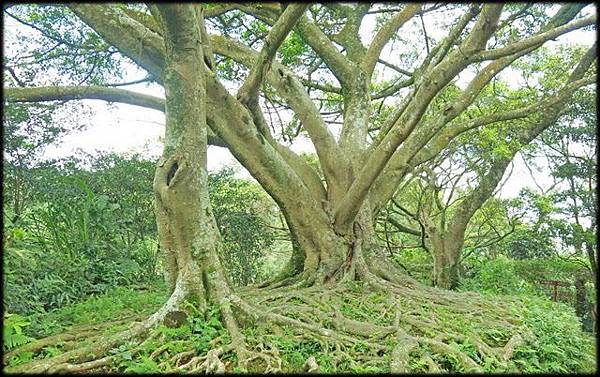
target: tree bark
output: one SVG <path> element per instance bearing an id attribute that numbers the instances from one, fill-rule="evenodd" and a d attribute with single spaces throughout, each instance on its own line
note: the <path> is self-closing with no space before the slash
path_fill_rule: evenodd
<path id="1" fill-rule="evenodd" d="M 187 5 L 160 6 L 159 11 L 163 22 L 166 57 L 165 61 L 164 82 L 166 98 L 166 124 L 163 154 L 158 163 L 153 184 L 159 237 L 166 264 L 166 278 L 172 291 L 173 309 L 183 299 L 190 296 L 198 300 L 199 306 L 204 307 L 206 300 L 210 295 L 209 276 L 216 268 L 211 254 L 216 253 L 220 240 L 209 199 L 206 160 L 207 135 L 206 114 L 206 95 L 204 79 L 204 64 L 201 37 L 197 28 L 191 26 L 201 22 L 192 7 Z"/>
<path id="2" fill-rule="evenodd" d="M 433 258 L 434 262 L 433 267 L 433 285 L 440 288 L 451 290 L 457 288 L 459 280 L 460 252 L 460 247 L 457 247 L 457 244 L 448 244 L 442 240 L 442 246 L 432 248 Z"/>

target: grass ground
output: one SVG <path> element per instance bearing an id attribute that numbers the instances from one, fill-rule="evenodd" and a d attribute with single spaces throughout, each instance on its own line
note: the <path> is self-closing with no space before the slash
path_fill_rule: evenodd
<path id="1" fill-rule="evenodd" d="M 572 312 L 567 307 L 536 298 L 513 298 L 509 296 L 486 296 L 486 304 L 507 304 L 516 314 L 522 325 L 528 326 L 533 334 L 532 339 L 514 348 L 511 363 L 503 364 L 486 357 L 478 345 L 469 339 L 469 334 L 477 334 L 489 344 L 502 348 L 510 338 L 509 330 L 504 331 L 502 327 L 487 327 L 489 318 L 482 318 L 475 313 L 459 317 L 451 311 L 438 311 L 434 313 L 420 304 L 418 308 L 410 302 L 393 303 L 383 294 L 364 291 L 362 285 L 353 283 L 344 288 L 343 295 L 332 295 L 329 300 L 339 301 L 338 319 L 343 318 L 345 325 L 368 322 L 383 328 L 394 321 L 394 309 L 399 303 L 409 314 L 403 320 L 410 321 L 411 317 L 434 320 L 437 326 L 447 326 L 449 332 L 463 331 L 466 336 L 444 341 L 449 345 L 462 351 L 481 366 L 484 372 L 502 372 L 518 370 L 524 372 L 592 372 L 596 369 L 594 340 L 591 336 L 580 331 Z M 136 320 L 141 320 L 157 310 L 167 297 L 166 287 L 160 285 L 142 288 L 118 288 L 106 294 L 43 315 L 39 314 L 27 317 L 30 324 L 23 329 L 26 334 L 37 339 L 4 355 L 8 371 L 33 359 L 48 358 L 72 349 L 81 347 L 97 339 L 123 330 Z M 326 338 L 306 337 L 296 329 L 271 323 L 267 326 L 248 318 L 250 325 L 243 328 L 249 348 L 271 356 L 280 363 L 274 367 L 283 372 L 302 372 L 307 370 L 307 360 L 312 357 L 318 371 L 325 373 L 348 372 L 389 372 L 390 356 L 395 345 L 389 338 L 383 338 L 379 349 L 372 347 L 376 334 L 367 334 L 365 341 L 343 346 Z M 202 355 L 230 342 L 228 334 L 218 316 L 218 308 L 212 308 L 206 314 L 195 312 L 193 305 L 183 308 L 188 314 L 188 322 L 180 328 L 171 328 L 161 325 L 141 343 L 124 344 L 110 351 L 116 357 L 108 364 L 94 371 L 136 373 L 166 373 L 176 371 L 196 355 Z M 410 352 L 408 371 L 415 373 L 431 371 L 431 364 L 456 372 L 466 372 L 461 362 L 452 353 L 436 352 L 428 366 L 426 355 L 432 350 L 420 345 Z M 287 307 L 303 308 L 307 303 L 291 296 L 286 301 L 271 304 L 272 312 L 285 311 Z M 236 372 L 235 353 L 221 347 L 220 360 L 227 372 Z M 267 366 L 259 359 L 248 367 L 248 372 L 263 372 Z M 297 310 L 293 316 L 300 321 L 308 321 L 312 313 Z M 426 337 L 428 329 L 411 329 Z M 327 327 L 332 326 L 326 318 L 321 325 Z"/>

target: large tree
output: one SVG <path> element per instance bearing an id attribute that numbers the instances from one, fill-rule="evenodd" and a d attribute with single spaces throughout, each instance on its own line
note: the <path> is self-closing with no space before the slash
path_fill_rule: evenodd
<path id="1" fill-rule="evenodd" d="M 78 55 L 94 52 L 98 62 L 120 53 L 133 61 L 165 89 L 165 99 L 109 86 L 99 75 L 81 85 L 7 87 L 5 91 L 8 102 L 33 102 L 84 99 L 99 99 L 166 111 L 165 149 L 158 164 L 154 183 L 158 226 L 172 293 L 166 305 L 147 321 L 118 338 L 106 340 L 101 347 L 108 348 L 151 327 L 188 297 L 194 297 L 202 307 L 207 299 L 217 298 L 241 364 L 253 358 L 244 344 L 232 306 L 250 315 L 301 328 L 323 336 L 335 336 L 331 330 L 262 310 L 232 292 L 219 262 L 220 238 L 210 206 L 206 185 L 206 143 L 226 147 L 277 203 L 289 226 L 294 246 L 291 259 L 282 273 L 264 284 L 270 288 L 333 290 L 339 282 L 360 280 L 368 283 L 372 288 L 420 302 L 458 307 L 467 303 L 462 296 L 423 287 L 389 262 L 375 242 L 373 220 L 394 194 L 399 184 L 423 163 L 438 155 L 459 135 L 486 126 L 527 118 L 532 126 L 517 129 L 512 136 L 525 143 L 531 141 L 579 88 L 595 82 L 594 72 L 588 72 L 595 58 L 595 46 L 567 69 L 573 70 L 552 90 L 540 89 L 516 107 L 512 102 L 487 114 L 468 111 L 483 91 L 502 71 L 556 37 L 594 24 L 597 16 L 580 16 L 585 4 L 565 4 L 550 18 L 548 5 L 456 4 L 438 5 L 410 3 L 397 7 L 368 4 L 278 4 L 227 3 L 216 5 L 106 5 L 72 4 L 57 11 L 32 9 L 35 16 L 24 20 L 60 45 L 80 43 Z M 419 344 L 427 344 L 436 352 L 455 352 L 465 368 L 481 368 L 472 359 L 441 341 L 404 332 L 398 321 L 389 328 L 355 323 L 338 315 L 334 321 L 337 329 L 361 337 L 377 331 L 396 334 L 397 341 L 390 358 L 392 371 L 406 370 L 408 352 Z M 276 133 L 268 104 L 293 112 L 294 122 L 315 148 L 323 181 L 317 171 L 283 142 L 291 132 Z M 460 229 L 494 188 L 511 158 L 494 160 L 489 176 L 466 198 L 450 246 L 460 248 L 464 231 Z M 420 20 L 422 39 L 410 40 L 396 64 L 383 60 L 382 53 L 391 41 L 401 38 L 413 20 Z M 447 35 L 438 40 L 428 36 L 424 18 L 445 11 Z M 62 28 L 82 21 L 94 31 L 83 42 L 72 38 Z M 380 13 L 373 38 L 366 44 L 361 27 L 371 15 Z M 37 371 L 64 367 L 72 354 L 36 364 Z M 500 353 L 507 360 L 521 337 L 515 327 L 515 336 Z M 383 67 L 391 67 L 398 75 L 390 83 L 378 78 Z M 454 85 L 462 72 L 475 72 L 463 90 Z M 18 16 L 18 6 L 4 11 L 22 22 L 28 11 Z M 54 30 L 43 12 L 64 21 Z M 230 94 L 228 79 L 238 79 L 236 94 Z M 340 342 L 349 341 L 347 335 L 335 335 Z M 19 72 L 13 69 L 10 74 L 18 81 Z M 246 67 L 247 74 L 240 76 L 240 66 Z"/>

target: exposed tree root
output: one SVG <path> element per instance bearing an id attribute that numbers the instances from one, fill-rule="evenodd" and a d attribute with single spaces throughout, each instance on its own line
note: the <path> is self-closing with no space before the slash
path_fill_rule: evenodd
<path id="1" fill-rule="evenodd" d="M 139 319 L 139 316 L 132 316 L 120 320 L 101 323 L 97 324 L 77 326 L 71 328 L 69 331 L 43 338 L 30 343 L 26 344 L 15 350 L 8 352 L 2 357 L 5 364 L 14 356 L 18 353 L 26 352 L 39 353 L 43 348 L 59 344 L 64 344 L 63 349 L 68 349 L 70 345 L 74 344 L 74 341 L 83 338 L 93 338 L 98 331 L 109 327 Z"/>
<path id="2" fill-rule="evenodd" d="M 256 289 L 245 288 L 236 293 L 224 286 L 216 288 L 222 321 L 229 335 L 213 339 L 208 350 L 200 354 L 194 351 L 193 344 L 184 338 L 170 343 L 179 345 L 179 352 L 172 352 L 167 344 L 158 345 L 148 357 L 166 371 L 173 370 L 192 373 L 218 373 L 232 371 L 233 367 L 252 372 L 313 371 L 384 370 L 395 372 L 431 372 L 448 371 L 481 372 L 491 367 L 496 371 L 516 369 L 510 362 L 516 347 L 529 341 L 531 334 L 511 313 L 509 304 L 500 304 L 478 295 L 450 292 L 423 286 L 408 279 L 395 279 L 380 266 L 368 270 L 360 260 L 356 267 L 361 281 L 341 282 L 326 286 L 314 285 L 301 289 L 297 286 Z M 147 331 L 160 322 L 167 312 L 178 307 L 184 295 L 174 293 L 164 306 L 142 323 L 136 323 L 126 330 L 48 359 L 38 360 L 12 368 L 15 372 L 74 372 L 112 370 L 124 351 L 111 355 L 108 351 L 129 342 L 128 351 L 133 355 L 158 332 Z M 294 344 L 314 347 L 314 354 L 307 354 L 301 364 L 292 366 L 290 362 L 290 349 L 283 346 L 291 338 Z M 38 341 L 27 348 L 36 352 L 55 341 L 69 339 L 66 333 Z M 501 332 L 505 338 L 499 339 L 485 335 L 491 331 Z"/>

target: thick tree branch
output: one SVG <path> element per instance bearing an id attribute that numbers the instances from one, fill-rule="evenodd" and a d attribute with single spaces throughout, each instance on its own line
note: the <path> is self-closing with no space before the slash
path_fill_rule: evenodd
<path id="1" fill-rule="evenodd" d="M 351 84 L 351 81 L 355 75 L 353 66 L 348 58 L 341 54 L 336 47 L 326 35 L 322 32 L 318 26 L 308 20 L 307 16 L 303 16 L 299 22 L 297 27 L 299 31 L 310 46 L 323 60 L 338 80 L 343 86 Z"/>
<path id="2" fill-rule="evenodd" d="M 319 55 L 341 84 L 344 85 L 351 82 L 352 77 L 354 77 L 354 69 L 349 59 L 344 56 L 316 24 L 310 22 L 306 15 L 303 15 L 297 24 L 296 29 L 302 36 L 313 50 Z M 236 8 L 261 20 L 266 23 L 273 25 L 282 9 L 278 3 L 251 4 L 239 3 L 235 4 Z"/>
<path id="3" fill-rule="evenodd" d="M 129 90 L 99 86 L 51 86 L 49 87 L 17 88 L 4 88 L 5 98 L 8 102 L 41 102 L 45 101 L 93 99 L 97 99 L 106 101 L 123 103 L 164 111 L 165 104 L 164 99 L 131 91 Z"/>
<path id="4" fill-rule="evenodd" d="M 596 23 L 596 16 L 594 13 L 593 15 L 580 19 L 565 25 L 561 26 L 555 28 L 501 48 L 483 51 L 473 55 L 470 60 L 474 61 L 491 60 L 500 58 L 504 56 L 510 55 L 529 48 L 540 45 L 549 40 L 574 30 L 576 30 L 586 26 L 592 25 Z"/>
<path id="5" fill-rule="evenodd" d="M 112 87 L 127 86 L 136 84 L 152 82 L 154 80 L 154 76 L 148 75 L 147 76 L 141 79 L 139 79 L 131 81 L 118 83 L 109 83 L 103 84 L 108 87 Z"/>
<path id="6" fill-rule="evenodd" d="M 204 19 L 206 10 L 204 5 L 197 5 L 193 8 L 195 8 L 198 21 L 198 26 L 201 39 L 203 47 L 204 62 L 207 68 L 212 71 L 216 71 L 216 63 L 213 51 L 208 32 L 207 32 L 205 23 Z"/>
<path id="7" fill-rule="evenodd" d="M 83 21 L 104 38 L 106 42 L 116 47 L 122 53 L 128 56 L 140 66 L 158 78 L 162 77 L 162 72 L 164 68 L 164 44 L 161 36 L 149 29 L 139 22 L 126 15 L 124 11 L 113 5 L 83 4 L 69 4 L 70 9 Z"/>
<path id="8" fill-rule="evenodd" d="M 478 5 L 472 5 L 466 13 L 460 17 L 456 24 L 451 29 L 447 36 L 439 43 L 434 47 L 424 60 L 424 61 L 419 71 L 423 71 L 429 67 L 433 67 L 444 59 L 461 34 L 468 24 L 474 18 L 480 13 L 481 9 Z"/>
<path id="9" fill-rule="evenodd" d="M 294 26 L 302 16 L 309 4 L 291 4 L 285 10 L 273 26 L 266 38 L 262 49 L 254 63 L 248 76 L 239 90 L 237 95 L 241 102 L 256 106 L 258 99 L 258 89 L 271 64 L 278 49 Z"/>
<path id="10" fill-rule="evenodd" d="M 324 92 L 328 92 L 332 93 L 341 94 L 342 90 L 341 88 L 327 83 L 318 83 L 302 77 L 300 77 L 301 82 L 307 87 L 308 87 L 320 90 Z"/>
<path id="11" fill-rule="evenodd" d="M 468 56 L 485 47 L 485 43 L 493 33 L 497 25 L 503 5 L 499 4 L 486 4 L 483 9 L 476 23 L 464 42 L 442 62 L 435 67 L 421 85 L 397 122 L 368 157 L 359 174 L 350 187 L 343 199 L 335 208 L 336 227 L 338 231 L 347 227 L 351 223 L 358 212 L 372 185 L 396 150 L 412 131 L 437 93 L 454 77 L 468 65 Z"/>
<path id="12" fill-rule="evenodd" d="M 349 60 L 356 64 L 360 64 L 361 61 L 366 52 L 366 49 L 361 41 L 359 33 L 360 26 L 364 17 L 372 4 L 367 2 L 365 3 L 359 3 L 352 8 L 347 7 L 346 16 L 346 21 L 342 29 L 336 34 L 331 36 L 331 39 L 343 46 L 346 51 L 346 55 Z"/>
<path id="13" fill-rule="evenodd" d="M 385 23 L 375 36 L 369 47 L 367 52 L 361 65 L 368 77 L 371 77 L 373 70 L 384 47 L 398 30 L 419 11 L 421 10 L 423 4 L 413 3 L 408 3 L 404 8 Z"/>
<path id="14" fill-rule="evenodd" d="M 445 57 L 452 46 L 456 41 L 464 29 L 471 20 L 479 14 L 481 9 L 474 5 L 470 7 L 468 12 L 461 16 L 457 22 L 452 28 L 447 36 L 439 43 L 438 43 L 426 57 L 419 68 L 412 73 L 406 72 L 419 84 L 427 71 L 428 67 L 434 67 Z M 414 90 L 406 96 L 394 112 L 388 116 L 381 127 L 380 131 L 372 144 L 370 148 L 372 150 L 376 148 L 405 111 L 407 106 L 414 96 L 415 92 Z M 378 62 L 398 71 L 398 72 L 403 73 L 401 69 L 386 62 L 379 59 Z"/>
<path id="15" fill-rule="evenodd" d="M 164 99 L 123 89 L 113 88 L 98 86 L 84 86 L 80 87 L 72 86 L 66 86 L 62 87 L 54 86 L 49 87 L 21 88 L 4 88 L 5 100 L 9 102 L 21 102 L 25 103 L 51 101 L 63 101 L 89 99 L 103 100 L 109 102 L 123 103 L 152 109 L 164 112 L 165 103 Z M 208 130 L 208 143 L 215 146 L 228 147 L 226 143 L 215 135 L 211 130 Z"/>
<path id="16" fill-rule="evenodd" d="M 483 49 L 490 38 L 498 27 L 498 23 L 504 4 L 487 4 L 483 7 L 479 16 L 472 30 L 468 35 L 464 42 L 458 48 L 462 54 L 471 54 Z"/>
<path id="17" fill-rule="evenodd" d="M 162 36 L 162 29 L 157 23 L 152 14 L 150 14 L 126 7 L 122 7 L 123 12 L 136 21 L 143 25 L 150 30 L 155 33 Z"/>
<path id="18" fill-rule="evenodd" d="M 466 14 L 462 15 L 455 26 L 453 26 L 449 33 L 440 43 L 436 45 L 424 60 L 420 67 L 416 70 L 412 76 L 416 82 L 415 87 L 419 85 L 427 75 L 432 75 L 429 71 L 444 59 L 452 46 L 456 41 L 464 29 L 471 20 L 482 11 L 478 6 L 471 6 Z M 415 95 L 416 88 L 404 98 L 401 105 L 390 115 L 387 118 L 382 126 L 380 131 L 370 148 L 372 151 L 378 146 L 389 131 L 398 121 Z"/>
<path id="19" fill-rule="evenodd" d="M 421 237 L 421 232 L 412 228 L 409 227 L 402 224 L 392 217 L 390 216 L 389 216 L 385 219 L 389 222 L 397 229 L 401 232 L 410 234 Z"/>
<path id="20" fill-rule="evenodd" d="M 384 169 L 381 179 L 386 180 L 392 179 L 387 175 L 389 171 L 398 171 L 395 167 L 406 163 L 407 159 L 423 147 L 435 136 L 437 132 L 463 112 L 468 106 L 472 104 L 483 88 L 500 72 L 521 56 L 530 51 L 530 49 L 500 59 L 489 64 L 476 75 L 465 89 L 460 97 L 447 106 L 437 118 L 429 124 L 422 126 L 419 133 L 410 135 L 402 146 L 393 155 L 388 164 L 388 168 Z M 444 140 L 450 140 L 442 138 L 440 143 L 435 145 L 442 144 Z"/>
<path id="21" fill-rule="evenodd" d="M 319 157 L 324 174 L 329 187 L 335 187 L 340 181 L 338 167 L 343 154 L 319 113 L 319 112 L 294 73 L 278 62 L 274 60 L 267 74 L 266 79 L 276 89 L 278 93 L 290 106 L 309 135 Z M 258 53 L 238 42 L 222 36 L 211 35 L 211 41 L 216 53 L 227 56 L 248 67 L 252 66 L 257 58 Z"/>
<path id="22" fill-rule="evenodd" d="M 230 146 L 230 150 L 235 157 L 259 182 L 278 204 L 284 208 L 302 208 L 306 213 L 310 212 L 310 221 L 321 222 L 329 222 L 322 210 L 320 200 L 325 199 L 316 197 L 320 192 L 312 192 L 309 186 L 278 150 L 275 146 L 265 141 L 263 135 L 258 131 L 253 123 L 251 114 L 241 103 L 231 96 L 213 74 L 207 74 L 207 108 L 209 116 L 207 121 L 210 128 Z"/>

